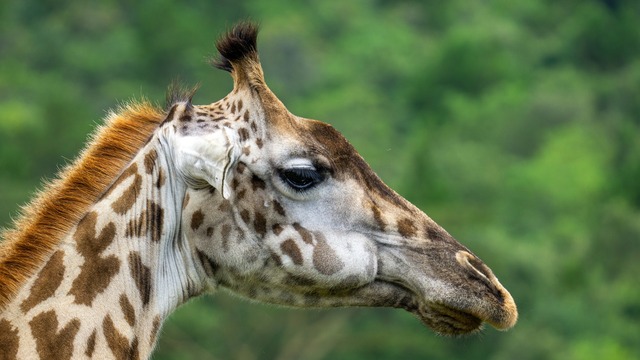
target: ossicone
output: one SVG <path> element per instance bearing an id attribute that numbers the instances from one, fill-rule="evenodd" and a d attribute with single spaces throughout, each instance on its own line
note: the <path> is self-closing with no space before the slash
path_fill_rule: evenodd
<path id="1" fill-rule="evenodd" d="M 180 81 L 175 78 L 170 84 L 167 89 L 165 97 L 165 111 L 167 111 L 174 105 L 178 103 L 186 103 L 186 106 L 189 110 L 192 106 L 193 97 L 199 88 L 200 86 L 199 84 L 189 87 L 182 85 Z"/>

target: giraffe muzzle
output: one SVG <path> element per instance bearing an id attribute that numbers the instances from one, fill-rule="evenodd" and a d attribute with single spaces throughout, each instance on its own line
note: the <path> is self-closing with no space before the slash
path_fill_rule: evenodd
<path id="1" fill-rule="evenodd" d="M 455 256 L 458 263 L 468 272 L 470 277 L 485 285 L 490 298 L 493 297 L 492 301 L 484 301 L 476 311 L 479 317 L 497 329 L 501 330 L 505 330 L 514 326 L 517 320 L 518 315 L 515 303 L 511 295 L 498 280 L 489 267 L 474 255 L 466 251 L 462 250 L 457 252 Z"/>
<path id="2" fill-rule="evenodd" d="M 396 293 L 397 307 L 402 308 L 414 314 L 426 325 L 438 333 L 445 335 L 460 335 L 473 333 L 481 329 L 484 322 L 499 330 L 505 330 L 514 326 L 518 317 L 516 305 L 511 295 L 500 283 L 489 267 L 478 258 L 452 239 L 446 242 L 431 242 L 429 247 L 405 247 L 404 251 L 397 248 L 391 249 L 383 249 L 380 254 L 379 270 L 377 280 L 394 289 Z"/>

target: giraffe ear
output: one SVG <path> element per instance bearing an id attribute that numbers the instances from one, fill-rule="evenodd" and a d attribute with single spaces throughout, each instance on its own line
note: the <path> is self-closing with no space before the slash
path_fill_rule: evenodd
<path id="1" fill-rule="evenodd" d="M 230 188 L 227 182 L 231 170 L 235 164 L 241 153 L 237 134 L 225 128 L 205 135 L 185 136 L 177 136 L 174 143 L 177 169 L 182 173 L 188 185 L 196 188 L 203 187 L 208 184 L 221 191 L 223 198 L 228 199 L 230 195 Z"/>

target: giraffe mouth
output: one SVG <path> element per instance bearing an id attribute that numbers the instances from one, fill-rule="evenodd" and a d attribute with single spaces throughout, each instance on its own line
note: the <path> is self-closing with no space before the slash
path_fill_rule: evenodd
<path id="1" fill-rule="evenodd" d="M 444 335 L 457 336 L 461 335 L 472 334 L 481 330 L 483 323 L 483 319 L 476 315 L 470 312 L 448 304 L 426 300 L 415 291 L 400 283 L 377 279 L 377 282 L 382 283 L 386 286 L 392 288 L 397 297 L 393 306 L 397 308 L 401 308 L 411 313 L 418 318 L 424 324 L 437 333 Z"/>

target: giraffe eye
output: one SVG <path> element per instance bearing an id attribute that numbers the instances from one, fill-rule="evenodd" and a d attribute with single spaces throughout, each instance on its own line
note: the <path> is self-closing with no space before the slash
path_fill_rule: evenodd
<path id="1" fill-rule="evenodd" d="M 286 169 L 281 170 L 279 175 L 284 182 L 289 186 L 295 190 L 299 191 L 303 191 L 311 188 L 324 180 L 324 177 L 316 169 L 308 167 L 296 167 L 292 168 Z"/>

